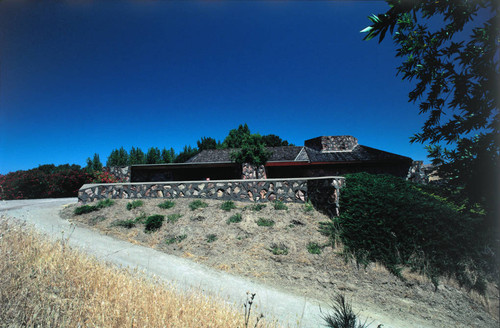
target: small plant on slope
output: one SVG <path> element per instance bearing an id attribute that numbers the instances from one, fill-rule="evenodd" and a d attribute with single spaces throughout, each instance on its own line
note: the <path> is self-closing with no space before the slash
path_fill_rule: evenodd
<path id="1" fill-rule="evenodd" d="M 277 210 L 286 210 L 289 208 L 281 201 L 276 201 L 274 204 L 274 209 Z"/>
<path id="2" fill-rule="evenodd" d="M 206 241 L 209 243 L 216 241 L 218 238 L 216 234 L 210 234 L 205 237 L 207 237 Z"/>
<path id="3" fill-rule="evenodd" d="M 164 216 L 162 215 L 151 215 L 146 219 L 145 226 L 145 232 L 153 232 L 161 228 L 162 224 L 163 226 Z"/>
<path id="4" fill-rule="evenodd" d="M 126 206 L 127 210 L 130 210 L 143 206 L 144 202 L 141 200 L 135 200 L 126 204 L 128 205 Z"/>
<path id="5" fill-rule="evenodd" d="M 233 201 L 227 201 L 223 203 L 222 203 L 220 208 L 225 211 L 230 211 L 232 209 L 236 209 L 236 207 Z"/>
<path id="6" fill-rule="evenodd" d="M 227 224 L 234 223 L 238 223 L 242 221 L 242 215 L 239 213 L 232 215 L 226 222 Z"/>
<path id="7" fill-rule="evenodd" d="M 307 246 L 307 249 L 310 254 L 321 254 L 321 247 L 318 243 L 314 242 L 309 242 Z"/>
<path id="8" fill-rule="evenodd" d="M 258 226 L 265 226 L 269 227 L 274 225 L 276 223 L 271 219 L 259 218 L 256 222 Z"/>
<path id="9" fill-rule="evenodd" d="M 174 214 L 169 214 L 167 217 L 167 222 L 169 223 L 173 223 L 177 222 L 180 217 L 182 217 L 182 215 L 178 213 L 172 213 Z"/>
<path id="10" fill-rule="evenodd" d="M 133 220 L 130 219 L 126 220 L 117 220 L 115 221 L 110 225 L 114 226 L 118 226 L 123 227 L 129 229 L 135 226 L 136 222 L 136 220 Z"/>
<path id="11" fill-rule="evenodd" d="M 325 314 L 320 310 L 323 319 L 326 323 L 326 327 L 333 328 L 368 328 L 370 324 L 362 323 L 358 322 L 357 315 L 353 312 L 352 307 L 346 300 L 344 295 L 338 293 L 334 298 L 331 306 L 333 310 L 333 314 Z"/>
<path id="12" fill-rule="evenodd" d="M 204 208 L 208 206 L 208 204 L 200 200 L 194 200 L 196 201 L 192 201 L 189 205 L 189 208 L 194 211 L 195 210 L 199 208 Z"/>
<path id="13" fill-rule="evenodd" d="M 159 208 L 164 209 L 169 209 L 175 206 L 175 202 L 167 200 L 168 201 L 163 202 L 158 205 Z"/>

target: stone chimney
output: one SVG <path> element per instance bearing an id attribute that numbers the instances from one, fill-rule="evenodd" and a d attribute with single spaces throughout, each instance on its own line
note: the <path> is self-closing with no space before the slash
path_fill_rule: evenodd
<path id="1" fill-rule="evenodd" d="M 311 139 L 305 141 L 304 146 L 323 152 L 344 151 L 352 151 L 358 144 L 358 140 L 352 136 L 345 135 L 343 136 L 323 136 Z"/>

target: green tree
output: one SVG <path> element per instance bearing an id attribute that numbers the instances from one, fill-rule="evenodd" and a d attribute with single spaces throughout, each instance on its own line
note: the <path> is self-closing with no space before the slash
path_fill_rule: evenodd
<path id="1" fill-rule="evenodd" d="M 173 156 L 172 153 L 173 153 L 173 149 L 167 150 L 166 148 L 163 148 L 162 152 L 161 150 L 161 162 L 164 163 L 172 163 L 175 156 L 175 152 Z"/>
<path id="2" fill-rule="evenodd" d="M 161 158 L 161 154 L 160 150 L 156 147 L 150 147 L 146 155 L 146 164 L 157 164 L 161 163 L 162 159 Z"/>
<path id="3" fill-rule="evenodd" d="M 248 163 L 254 166 L 258 179 L 258 169 L 260 165 L 265 165 L 272 153 L 266 149 L 264 142 L 260 134 L 252 134 L 247 137 L 243 139 L 241 149 L 237 151 L 232 152 L 230 156 L 232 160 L 239 164 Z"/>
<path id="4" fill-rule="evenodd" d="M 89 173 L 99 172 L 103 170 L 103 166 L 97 153 L 96 152 L 91 160 L 91 158 L 87 158 L 87 164 L 85 168 L 86 172 Z"/>
<path id="5" fill-rule="evenodd" d="M 242 125 L 238 125 L 240 126 L 236 129 L 232 129 L 224 140 L 223 144 L 222 145 L 223 148 L 240 148 L 246 138 L 250 137 L 250 129 L 249 129 L 247 124 Z"/>
<path id="6" fill-rule="evenodd" d="M 368 40 L 378 36 L 380 43 L 389 30 L 397 47 L 396 56 L 404 59 L 397 69 L 403 80 L 417 81 L 409 94 L 409 101 L 419 104 L 420 113 L 426 117 L 422 130 L 411 138 L 411 142 L 428 143 L 429 156 L 438 167 L 439 175 L 447 181 L 449 186 L 456 188 L 469 200 L 467 207 L 472 208 L 478 204 L 488 212 L 487 226 L 496 225 L 497 229 L 489 229 L 498 233 L 496 221 L 498 208 L 499 136 L 499 60 L 498 49 L 500 37 L 499 10 L 500 2 L 493 0 L 460 1 L 456 0 L 415 0 L 411 1 L 387 0 L 390 7 L 387 13 L 369 16 L 372 25 L 361 31 L 367 33 L 364 39 Z"/>
<path id="7" fill-rule="evenodd" d="M 132 147 L 129 154 L 129 165 L 144 164 L 146 163 L 146 160 L 144 152 L 138 147 L 139 148 Z"/>
<path id="8" fill-rule="evenodd" d="M 262 139 L 264 143 L 267 147 L 273 147 L 288 146 L 292 146 L 286 140 L 282 140 L 279 136 L 272 134 L 268 134 L 270 135 L 266 135 L 262 136 Z"/>
<path id="9" fill-rule="evenodd" d="M 199 153 L 198 149 L 194 148 L 189 145 L 185 145 L 183 151 L 181 152 L 175 157 L 174 162 L 177 163 L 183 163 L 190 159 L 192 157 Z"/>
<path id="10" fill-rule="evenodd" d="M 203 137 L 198 141 L 197 142 L 198 150 L 200 151 L 204 150 L 215 149 L 220 148 L 221 145 L 220 140 L 218 143 L 214 138 L 208 137 Z"/>
<path id="11" fill-rule="evenodd" d="M 128 165 L 128 154 L 126 150 L 122 147 L 119 149 L 113 149 L 108 158 L 106 164 L 107 167 L 114 166 L 124 166 Z"/>

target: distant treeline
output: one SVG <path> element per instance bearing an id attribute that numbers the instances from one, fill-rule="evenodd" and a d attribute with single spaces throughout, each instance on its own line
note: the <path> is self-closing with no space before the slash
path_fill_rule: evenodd
<path id="1" fill-rule="evenodd" d="M 150 147 L 145 153 L 140 147 L 132 147 L 129 152 L 123 147 L 112 150 L 107 159 L 106 166 L 123 166 L 141 164 L 183 163 L 203 150 L 215 149 L 240 148 L 252 137 L 254 141 L 257 138 L 262 145 L 266 147 L 294 146 L 285 140 L 282 140 L 279 136 L 272 134 L 262 136 L 258 134 L 251 134 L 248 124 L 244 124 L 235 129 L 230 130 L 228 135 L 222 142 L 211 137 L 203 137 L 197 141 L 197 148 L 187 144 L 180 153 L 176 153 L 172 147 L 168 149 L 165 147 L 161 150 L 157 147 Z M 93 158 L 88 158 L 86 168 L 89 172 L 102 171 L 102 165 L 99 154 L 94 154 Z"/>

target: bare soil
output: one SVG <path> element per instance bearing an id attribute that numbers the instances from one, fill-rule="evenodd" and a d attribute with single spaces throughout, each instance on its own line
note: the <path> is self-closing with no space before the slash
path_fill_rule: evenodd
<path id="1" fill-rule="evenodd" d="M 498 297 L 498 286 L 490 284 L 485 297 L 461 288 L 451 279 L 444 279 L 436 291 L 429 279 L 408 270 L 403 271 L 406 282 L 396 278 L 380 265 L 375 264 L 360 268 L 351 260 L 346 261 L 341 253 L 341 245 L 331 246 L 328 238 L 319 232 L 319 222 L 328 221 L 328 217 L 314 210 L 307 212 L 303 204 L 287 204 L 288 210 L 276 210 L 270 202 L 259 211 L 253 209 L 254 203 L 235 202 L 237 208 L 227 211 L 220 209 L 222 201 L 204 200 L 209 207 L 192 210 L 188 207 L 192 199 L 175 199 L 175 206 L 169 209 L 162 209 L 157 206 L 162 200 L 144 200 L 144 205 L 136 209 L 126 210 L 127 200 L 115 200 L 115 205 L 91 213 L 80 215 L 72 214 L 77 204 L 66 207 L 61 211 L 61 216 L 75 223 L 89 226 L 101 232 L 134 243 L 143 245 L 237 275 L 248 277 L 265 284 L 280 288 L 304 297 L 327 301 L 337 292 L 342 292 L 353 303 L 353 307 L 362 314 L 367 312 L 373 317 L 395 318 L 411 327 L 498 327 L 499 302 Z M 139 223 L 131 228 L 116 226 L 117 220 L 133 220 L 142 215 L 147 215 L 160 214 L 165 216 L 165 221 L 158 231 L 150 233 L 144 232 L 144 224 Z M 321 254 L 313 254 L 308 251 L 308 243 L 316 243 L 321 246 Z M 274 221 L 274 226 L 258 226 L 257 221 L 261 218 Z M 239 213 L 242 218 L 241 222 L 227 224 L 228 218 Z M 167 215 L 180 214 L 180 218 L 174 222 L 168 222 Z M 286 249 L 284 253 L 275 247 Z"/>

